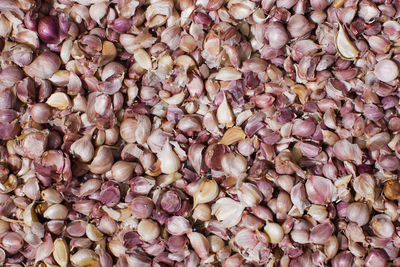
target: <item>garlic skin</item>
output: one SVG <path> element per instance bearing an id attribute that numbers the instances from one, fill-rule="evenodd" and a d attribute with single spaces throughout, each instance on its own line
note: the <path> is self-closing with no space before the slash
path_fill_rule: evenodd
<path id="1" fill-rule="evenodd" d="M 181 166 L 180 159 L 172 148 L 171 144 L 167 141 L 164 145 L 162 149 L 157 155 L 160 161 L 161 161 L 161 165 L 160 168 L 162 173 L 167 174 L 171 174 L 177 171 L 178 171 Z"/>

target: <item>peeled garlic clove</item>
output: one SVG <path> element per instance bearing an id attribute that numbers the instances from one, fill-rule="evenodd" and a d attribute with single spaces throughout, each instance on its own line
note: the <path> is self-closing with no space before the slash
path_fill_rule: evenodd
<path id="1" fill-rule="evenodd" d="M 92 224 L 87 224 L 86 227 L 86 235 L 90 240 L 95 242 L 99 241 L 103 239 L 103 234 Z"/>
<path id="2" fill-rule="evenodd" d="M 258 204 L 263 200 L 263 196 L 261 192 L 258 189 L 256 185 L 249 183 L 243 183 L 240 188 L 239 193 L 238 195 L 240 200 L 245 206 L 250 207 L 254 206 Z"/>
<path id="3" fill-rule="evenodd" d="M 267 222 L 266 226 L 264 228 L 264 232 L 268 235 L 269 239 L 269 242 L 273 244 L 277 244 L 283 239 L 284 233 L 283 228 L 279 224 L 271 222 Z"/>
<path id="4" fill-rule="evenodd" d="M 73 264 L 78 266 L 87 267 L 100 267 L 99 258 L 99 257 L 93 250 L 87 249 L 80 249 L 73 255 L 72 255 L 70 259 Z"/>
<path id="5" fill-rule="evenodd" d="M 339 54 L 343 59 L 348 60 L 353 60 L 358 57 L 359 53 L 358 49 L 356 48 L 349 38 L 345 30 L 341 24 L 339 24 L 339 30 L 335 40 L 337 50 Z"/>
<path id="6" fill-rule="evenodd" d="M 226 96 L 224 93 L 224 98 L 222 103 L 219 106 L 217 110 L 217 117 L 218 123 L 225 125 L 227 127 L 232 127 L 234 122 L 234 116 L 230 106 L 226 98 Z"/>
<path id="7" fill-rule="evenodd" d="M 68 245 L 64 239 L 63 238 L 59 238 L 54 241 L 54 246 L 53 257 L 56 262 L 62 267 L 67 267 L 69 262 L 69 249 Z"/>
<path id="8" fill-rule="evenodd" d="M 200 233 L 194 232 L 188 234 L 188 238 L 189 238 L 191 246 L 192 246 L 196 253 L 201 259 L 205 259 L 208 257 L 209 253 L 209 244 L 208 240 L 205 236 Z"/>
<path id="9" fill-rule="evenodd" d="M 64 205 L 60 204 L 55 204 L 47 208 L 43 215 L 46 218 L 53 220 L 62 220 L 66 219 L 68 212 L 68 210 Z"/>
<path id="10" fill-rule="evenodd" d="M 192 218 L 196 220 L 205 221 L 209 221 L 211 218 L 211 207 L 207 204 L 198 204 L 194 209 L 192 214 Z"/>
<path id="11" fill-rule="evenodd" d="M 71 106 L 71 101 L 69 97 L 65 93 L 61 92 L 55 92 L 48 98 L 46 102 L 49 106 L 59 109 L 65 109 Z"/>
<path id="12" fill-rule="evenodd" d="M 241 79 L 242 75 L 239 71 L 232 67 L 224 67 L 220 69 L 215 78 L 215 79 L 223 81 L 230 81 L 237 80 Z"/>
<path id="13" fill-rule="evenodd" d="M 393 61 L 388 59 L 385 59 L 380 61 L 375 65 L 374 72 L 375 75 L 380 81 L 385 82 L 390 82 L 398 77 L 399 73 L 399 69 L 397 64 Z"/>
<path id="14" fill-rule="evenodd" d="M 160 153 L 158 153 L 158 157 L 161 162 L 161 172 L 166 174 L 170 174 L 175 172 L 178 171 L 181 165 L 179 157 L 177 155 L 172 148 L 168 140 L 164 145 Z"/>
<path id="15" fill-rule="evenodd" d="M 226 145 L 230 145 L 238 141 L 243 140 L 246 138 L 246 135 L 242 129 L 237 127 L 232 127 L 234 128 L 229 128 L 224 134 L 220 142 L 221 144 Z"/>
<path id="16" fill-rule="evenodd" d="M 146 70 L 148 70 L 152 69 L 152 64 L 151 59 L 149 55 L 144 49 L 140 48 L 134 52 L 134 58 L 139 65 L 141 67 Z"/>
<path id="17" fill-rule="evenodd" d="M 152 220 L 148 219 L 142 219 L 138 225 L 137 227 L 137 231 L 143 241 L 149 242 L 157 238 L 160 234 L 160 229 L 157 223 Z"/>
<path id="18" fill-rule="evenodd" d="M 193 196 L 194 200 L 193 208 L 194 206 L 194 208 L 199 204 L 207 203 L 212 201 L 217 197 L 219 193 L 219 189 L 218 185 L 215 180 L 210 180 L 206 179 L 201 182 Z"/>
<path id="19" fill-rule="evenodd" d="M 91 141 L 91 137 L 87 135 L 86 135 L 81 138 L 77 140 L 71 145 L 70 149 L 71 153 L 77 157 L 80 161 L 84 162 L 88 162 L 93 159 L 94 153 L 94 149 L 93 145 Z"/>

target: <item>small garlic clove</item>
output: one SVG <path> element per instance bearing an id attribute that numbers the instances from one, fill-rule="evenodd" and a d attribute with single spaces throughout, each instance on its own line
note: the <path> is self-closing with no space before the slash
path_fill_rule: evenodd
<path id="1" fill-rule="evenodd" d="M 174 173 L 178 171 L 181 165 L 179 157 L 177 155 L 173 149 L 169 141 L 167 141 L 164 145 L 161 151 L 161 152 L 158 153 L 158 157 L 161 162 L 161 172 L 166 174 L 170 174 Z"/>
<path id="2" fill-rule="evenodd" d="M 358 50 L 354 45 L 349 38 L 342 25 L 339 22 L 339 30 L 336 37 L 335 41 L 336 47 L 338 52 L 341 57 L 342 58 L 346 60 L 353 60 L 357 58 L 359 54 Z"/>
<path id="3" fill-rule="evenodd" d="M 74 254 L 70 257 L 71 263 L 78 266 L 87 267 L 100 267 L 99 257 L 93 250 L 87 249 L 80 249 Z"/>
<path id="4" fill-rule="evenodd" d="M 62 110 L 71 107 L 72 104 L 70 98 L 65 93 L 61 92 L 55 92 L 47 99 L 46 103 L 50 106 Z"/>
<path id="5" fill-rule="evenodd" d="M 166 231 L 172 235 L 182 235 L 188 233 L 190 233 L 192 228 L 188 220 L 186 219 L 182 216 L 172 216 L 167 219 L 165 224 L 166 230 Z"/>
<path id="6" fill-rule="evenodd" d="M 393 61 L 388 59 L 385 59 L 380 61 L 375 65 L 374 72 L 375 75 L 380 81 L 385 82 L 390 82 L 397 78 L 399 75 L 399 69 L 397 64 Z"/>
<path id="7" fill-rule="evenodd" d="M 241 79 L 242 75 L 239 71 L 232 67 L 222 67 L 218 72 L 215 77 L 215 79 L 223 81 L 230 81 L 237 80 Z"/>
<path id="8" fill-rule="evenodd" d="M 227 146 L 232 144 L 238 141 L 243 140 L 246 138 L 246 135 L 244 131 L 240 128 L 236 127 L 231 127 L 233 128 L 229 128 L 224 134 L 222 138 L 219 143 Z"/>
<path id="9" fill-rule="evenodd" d="M 53 220 L 62 220 L 66 219 L 68 212 L 68 210 L 64 205 L 60 204 L 55 204 L 47 208 L 43 214 L 44 217 Z"/>
<path id="10" fill-rule="evenodd" d="M 273 222 L 267 222 L 267 223 L 264 228 L 264 232 L 268 235 L 269 241 L 269 242 L 273 244 L 277 244 L 282 240 L 284 236 L 284 232 L 282 227 L 278 224 Z"/>
<path id="11" fill-rule="evenodd" d="M 329 222 L 325 222 L 317 225 L 312 228 L 310 234 L 310 241 L 315 244 L 324 244 L 332 235 L 334 231 L 335 230 L 333 225 Z"/>
<path id="12" fill-rule="evenodd" d="M 239 189 L 238 196 L 242 204 L 243 204 L 247 207 L 252 207 L 258 204 L 263 200 L 263 196 L 255 184 L 249 183 L 243 183 L 240 187 Z"/>
<path id="13" fill-rule="evenodd" d="M 86 227 L 86 236 L 92 241 L 97 242 L 103 239 L 103 234 L 92 224 L 87 224 Z"/>
<path id="14" fill-rule="evenodd" d="M 69 262 L 69 249 L 68 245 L 64 239 L 63 238 L 59 238 L 54 241 L 54 245 L 53 256 L 54 260 L 62 267 L 67 267 Z"/>
<path id="15" fill-rule="evenodd" d="M 205 259 L 208 257 L 210 248 L 209 247 L 209 243 L 207 239 L 203 234 L 196 232 L 192 232 L 188 234 L 188 236 L 189 240 L 192 247 L 196 253 L 201 259 Z"/>
<path id="16" fill-rule="evenodd" d="M 137 231 L 143 241 L 149 242 L 152 241 L 157 238 L 160 234 L 160 229 L 157 223 L 154 221 L 150 219 L 142 219 L 139 223 L 137 227 Z"/>
<path id="17" fill-rule="evenodd" d="M 197 188 L 197 189 L 193 195 L 193 208 L 194 208 L 198 205 L 196 204 L 201 204 L 208 203 L 212 201 L 218 196 L 219 192 L 219 187 L 215 180 L 211 179 L 212 180 L 204 179 Z"/>
<path id="18" fill-rule="evenodd" d="M 94 155 L 94 149 L 93 145 L 91 141 L 91 137 L 87 135 L 86 135 L 81 138 L 77 140 L 71 145 L 70 149 L 71 153 L 77 157 L 77 158 L 83 162 L 87 162 L 91 161 Z"/>
<path id="19" fill-rule="evenodd" d="M 151 59 L 148 53 L 142 48 L 135 50 L 134 53 L 134 58 L 136 61 L 140 66 L 141 67 L 146 70 L 151 70 L 152 68 L 152 64 Z"/>
<path id="20" fill-rule="evenodd" d="M 204 221 L 209 221 L 211 218 L 211 207 L 207 204 L 198 204 L 194 209 L 192 214 L 192 218 L 196 220 Z"/>

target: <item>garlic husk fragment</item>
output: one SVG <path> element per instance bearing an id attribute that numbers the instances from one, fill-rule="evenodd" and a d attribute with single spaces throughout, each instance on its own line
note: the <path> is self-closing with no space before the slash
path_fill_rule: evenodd
<path id="1" fill-rule="evenodd" d="M 233 200 L 233 199 L 225 197 L 226 198 L 221 198 L 216 201 L 217 202 L 212 205 L 212 215 L 215 215 L 218 220 L 221 221 L 223 226 L 226 227 L 232 227 L 236 225 L 240 222 L 241 218 L 243 212 L 245 207 L 239 202 Z"/>
<path id="2" fill-rule="evenodd" d="M 180 166 L 181 166 L 180 159 L 172 148 L 171 144 L 167 141 L 164 145 L 161 151 L 161 152 L 158 153 L 158 157 L 161 162 L 161 172 L 165 174 L 171 174 L 179 170 Z"/>
<path id="3" fill-rule="evenodd" d="M 339 30 L 336 37 L 335 42 L 336 47 L 339 54 L 343 59 L 348 60 L 353 60 L 357 58 L 359 54 L 358 50 L 351 41 L 348 36 L 345 30 L 341 24 L 339 24 Z"/>

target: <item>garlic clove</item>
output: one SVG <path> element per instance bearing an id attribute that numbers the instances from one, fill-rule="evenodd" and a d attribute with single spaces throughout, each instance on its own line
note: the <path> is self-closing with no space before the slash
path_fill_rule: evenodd
<path id="1" fill-rule="evenodd" d="M 339 22 L 339 30 L 336 37 L 335 42 L 337 50 L 339 54 L 343 59 L 348 60 L 353 60 L 357 58 L 359 54 L 358 50 L 354 45 L 349 38 L 342 25 Z"/>
<path id="2" fill-rule="evenodd" d="M 197 189 L 193 195 L 193 203 L 194 201 L 193 208 L 194 208 L 199 204 L 201 204 L 208 203 L 212 201 L 218 196 L 219 192 L 219 187 L 215 180 L 211 179 L 213 180 L 204 179 L 197 188 Z"/>

